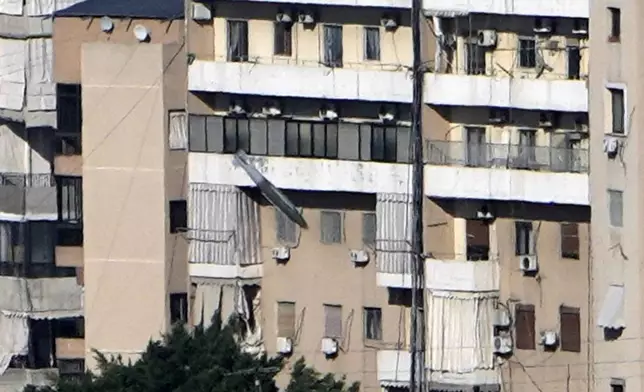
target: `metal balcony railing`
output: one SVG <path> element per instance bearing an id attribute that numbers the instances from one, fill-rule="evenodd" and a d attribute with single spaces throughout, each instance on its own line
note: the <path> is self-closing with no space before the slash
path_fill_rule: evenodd
<path id="1" fill-rule="evenodd" d="M 436 141 L 428 140 L 426 144 L 427 159 L 429 164 L 438 165 L 490 168 L 500 168 L 526 170 L 556 172 L 587 173 L 589 165 L 587 149 L 560 148 L 545 146 L 523 146 L 514 144 L 472 143 L 453 141 Z"/>

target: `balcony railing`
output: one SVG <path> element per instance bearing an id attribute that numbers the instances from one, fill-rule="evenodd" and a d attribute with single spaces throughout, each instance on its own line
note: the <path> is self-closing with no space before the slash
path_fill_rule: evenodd
<path id="1" fill-rule="evenodd" d="M 561 148 L 544 146 L 524 146 L 513 144 L 501 144 L 487 143 L 483 144 L 449 141 L 430 141 L 426 144 L 428 164 L 437 165 L 460 166 L 487 168 L 500 168 L 539 171 L 584 173 L 588 172 L 588 149 Z"/>

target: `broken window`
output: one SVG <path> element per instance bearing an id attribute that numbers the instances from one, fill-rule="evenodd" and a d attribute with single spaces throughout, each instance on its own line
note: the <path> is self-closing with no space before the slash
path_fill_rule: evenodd
<path id="1" fill-rule="evenodd" d="M 276 227 L 277 240 L 281 245 L 295 246 L 298 241 L 298 233 L 297 224 L 294 222 L 279 209 L 275 208 L 275 216 L 277 228 Z"/>
<path id="2" fill-rule="evenodd" d="M 516 349 L 533 350 L 536 348 L 535 329 L 535 310 L 533 305 L 517 304 L 515 308 L 515 327 Z"/>
<path id="3" fill-rule="evenodd" d="M 365 246 L 375 249 L 376 245 L 376 239 L 377 227 L 376 214 L 373 212 L 364 212 L 362 218 L 363 216 L 362 225 L 363 231 L 362 238 L 364 247 Z"/>
<path id="4" fill-rule="evenodd" d="M 485 260 L 489 260 L 489 252 L 490 248 L 489 243 L 489 227 L 487 223 L 479 219 L 467 219 L 466 224 L 467 260 L 474 261 Z"/>
<path id="5" fill-rule="evenodd" d="M 377 27 L 364 27 L 364 59 L 371 61 L 380 61 L 380 29 Z"/>
<path id="6" fill-rule="evenodd" d="M 579 244 L 578 223 L 560 223 L 561 237 L 561 256 L 564 258 L 579 259 Z"/>
<path id="7" fill-rule="evenodd" d="M 278 327 L 277 333 L 278 337 L 294 338 L 296 334 L 296 310 L 294 302 L 277 302 L 277 313 Z"/>
<path id="8" fill-rule="evenodd" d="M 338 339 L 342 337 L 342 332 L 343 328 L 342 323 L 342 306 L 338 305 L 324 305 L 325 325 L 325 337 Z"/>
<path id="9" fill-rule="evenodd" d="M 515 245 L 516 255 L 530 255 L 534 253 L 535 247 L 533 241 L 534 241 L 533 232 L 533 226 L 532 222 L 524 221 L 515 221 Z"/>
<path id="10" fill-rule="evenodd" d="M 364 308 L 364 338 L 371 340 L 382 340 L 382 312 L 380 308 Z"/>
<path id="11" fill-rule="evenodd" d="M 338 25 L 324 25 L 324 32 L 323 36 L 324 40 L 324 56 L 323 61 L 326 66 L 331 67 L 342 67 L 343 63 L 343 33 L 342 26 Z"/>
<path id="12" fill-rule="evenodd" d="M 292 23 L 274 22 L 274 54 L 281 56 L 292 56 Z"/>
<path id="13" fill-rule="evenodd" d="M 227 24 L 228 30 L 228 42 L 227 61 L 232 62 L 241 62 L 248 61 L 248 25 L 247 21 L 233 20 L 228 20 Z"/>
<path id="14" fill-rule="evenodd" d="M 580 310 L 577 308 L 562 306 L 560 308 L 560 329 L 561 351 L 580 352 L 581 350 L 580 316 Z"/>
<path id="15" fill-rule="evenodd" d="M 535 68 L 537 64 L 537 54 L 536 39 L 533 37 L 519 37 L 519 67 L 524 68 Z"/>
<path id="16" fill-rule="evenodd" d="M 343 215 L 341 212 L 333 211 L 321 211 L 321 215 L 320 219 L 321 225 L 321 242 L 325 244 L 337 244 L 342 243 L 344 238 L 343 225 Z"/>

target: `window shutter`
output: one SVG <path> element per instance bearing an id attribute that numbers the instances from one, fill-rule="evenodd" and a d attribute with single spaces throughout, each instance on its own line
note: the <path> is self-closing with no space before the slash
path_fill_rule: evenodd
<path id="1" fill-rule="evenodd" d="M 278 337 L 282 337 L 293 338 L 295 335 L 295 317 L 296 319 L 295 303 L 291 302 L 278 302 Z"/>
<path id="2" fill-rule="evenodd" d="M 515 310 L 515 325 L 516 347 L 518 349 L 533 350 L 536 348 L 535 330 L 535 311 L 533 305 L 527 305 L 517 304 Z"/>
<path id="3" fill-rule="evenodd" d="M 377 227 L 376 214 L 372 212 L 364 212 L 363 215 L 363 223 L 362 227 L 363 231 L 362 238 L 364 245 L 374 249 L 376 248 L 376 237 Z"/>
<path id="4" fill-rule="evenodd" d="M 325 244 L 333 244 L 342 243 L 344 239 L 343 226 L 343 214 L 335 211 L 321 211 L 321 242 Z"/>
<path id="5" fill-rule="evenodd" d="M 581 351 L 580 319 L 579 309 L 562 306 L 560 309 L 560 325 L 561 347 L 562 351 L 577 352 Z"/>
<path id="6" fill-rule="evenodd" d="M 579 248 L 578 223 L 561 223 L 561 253 L 562 257 L 568 258 L 572 258 L 579 259 Z"/>
<path id="7" fill-rule="evenodd" d="M 334 338 L 342 338 L 342 307 L 338 305 L 324 305 L 325 321 L 325 337 Z"/>

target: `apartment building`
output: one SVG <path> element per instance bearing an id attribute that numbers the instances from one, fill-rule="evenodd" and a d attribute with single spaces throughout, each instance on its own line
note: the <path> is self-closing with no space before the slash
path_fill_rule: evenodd
<path id="1" fill-rule="evenodd" d="M 592 279 L 590 289 L 594 298 L 593 331 L 591 338 L 593 346 L 592 360 L 595 388 L 607 390 L 642 389 L 642 360 L 643 356 L 641 310 L 641 270 L 637 264 L 643 255 L 638 234 L 641 226 L 639 193 L 642 176 L 629 168 L 640 166 L 639 148 L 641 141 L 636 131 L 639 117 L 638 103 L 641 99 L 641 77 L 637 71 L 640 61 L 639 55 L 633 56 L 629 53 L 636 44 L 638 27 L 636 20 L 643 10 L 635 3 L 620 1 L 598 1 L 591 4 L 591 33 L 593 40 L 592 74 L 589 83 L 589 90 L 593 98 L 590 102 L 590 123 L 593 128 L 591 139 L 591 191 L 593 220 L 592 243 Z"/>
<path id="2" fill-rule="evenodd" d="M 84 371 L 82 273 L 70 262 L 79 256 L 71 246 L 82 231 L 75 231 L 68 225 L 79 221 L 80 217 L 74 215 L 79 200 L 69 179 L 56 177 L 53 170 L 54 158 L 57 149 L 56 134 L 61 121 L 57 114 L 56 88 L 52 78 L 52 13 L 76 1 L 29 1 L 4 1 L 0 6 L 0 286 L 3 294 L 0 305 L 0 391 L 20 390 L 26 383 L 42 384 L 58 371 L 64 376 Z"/>

